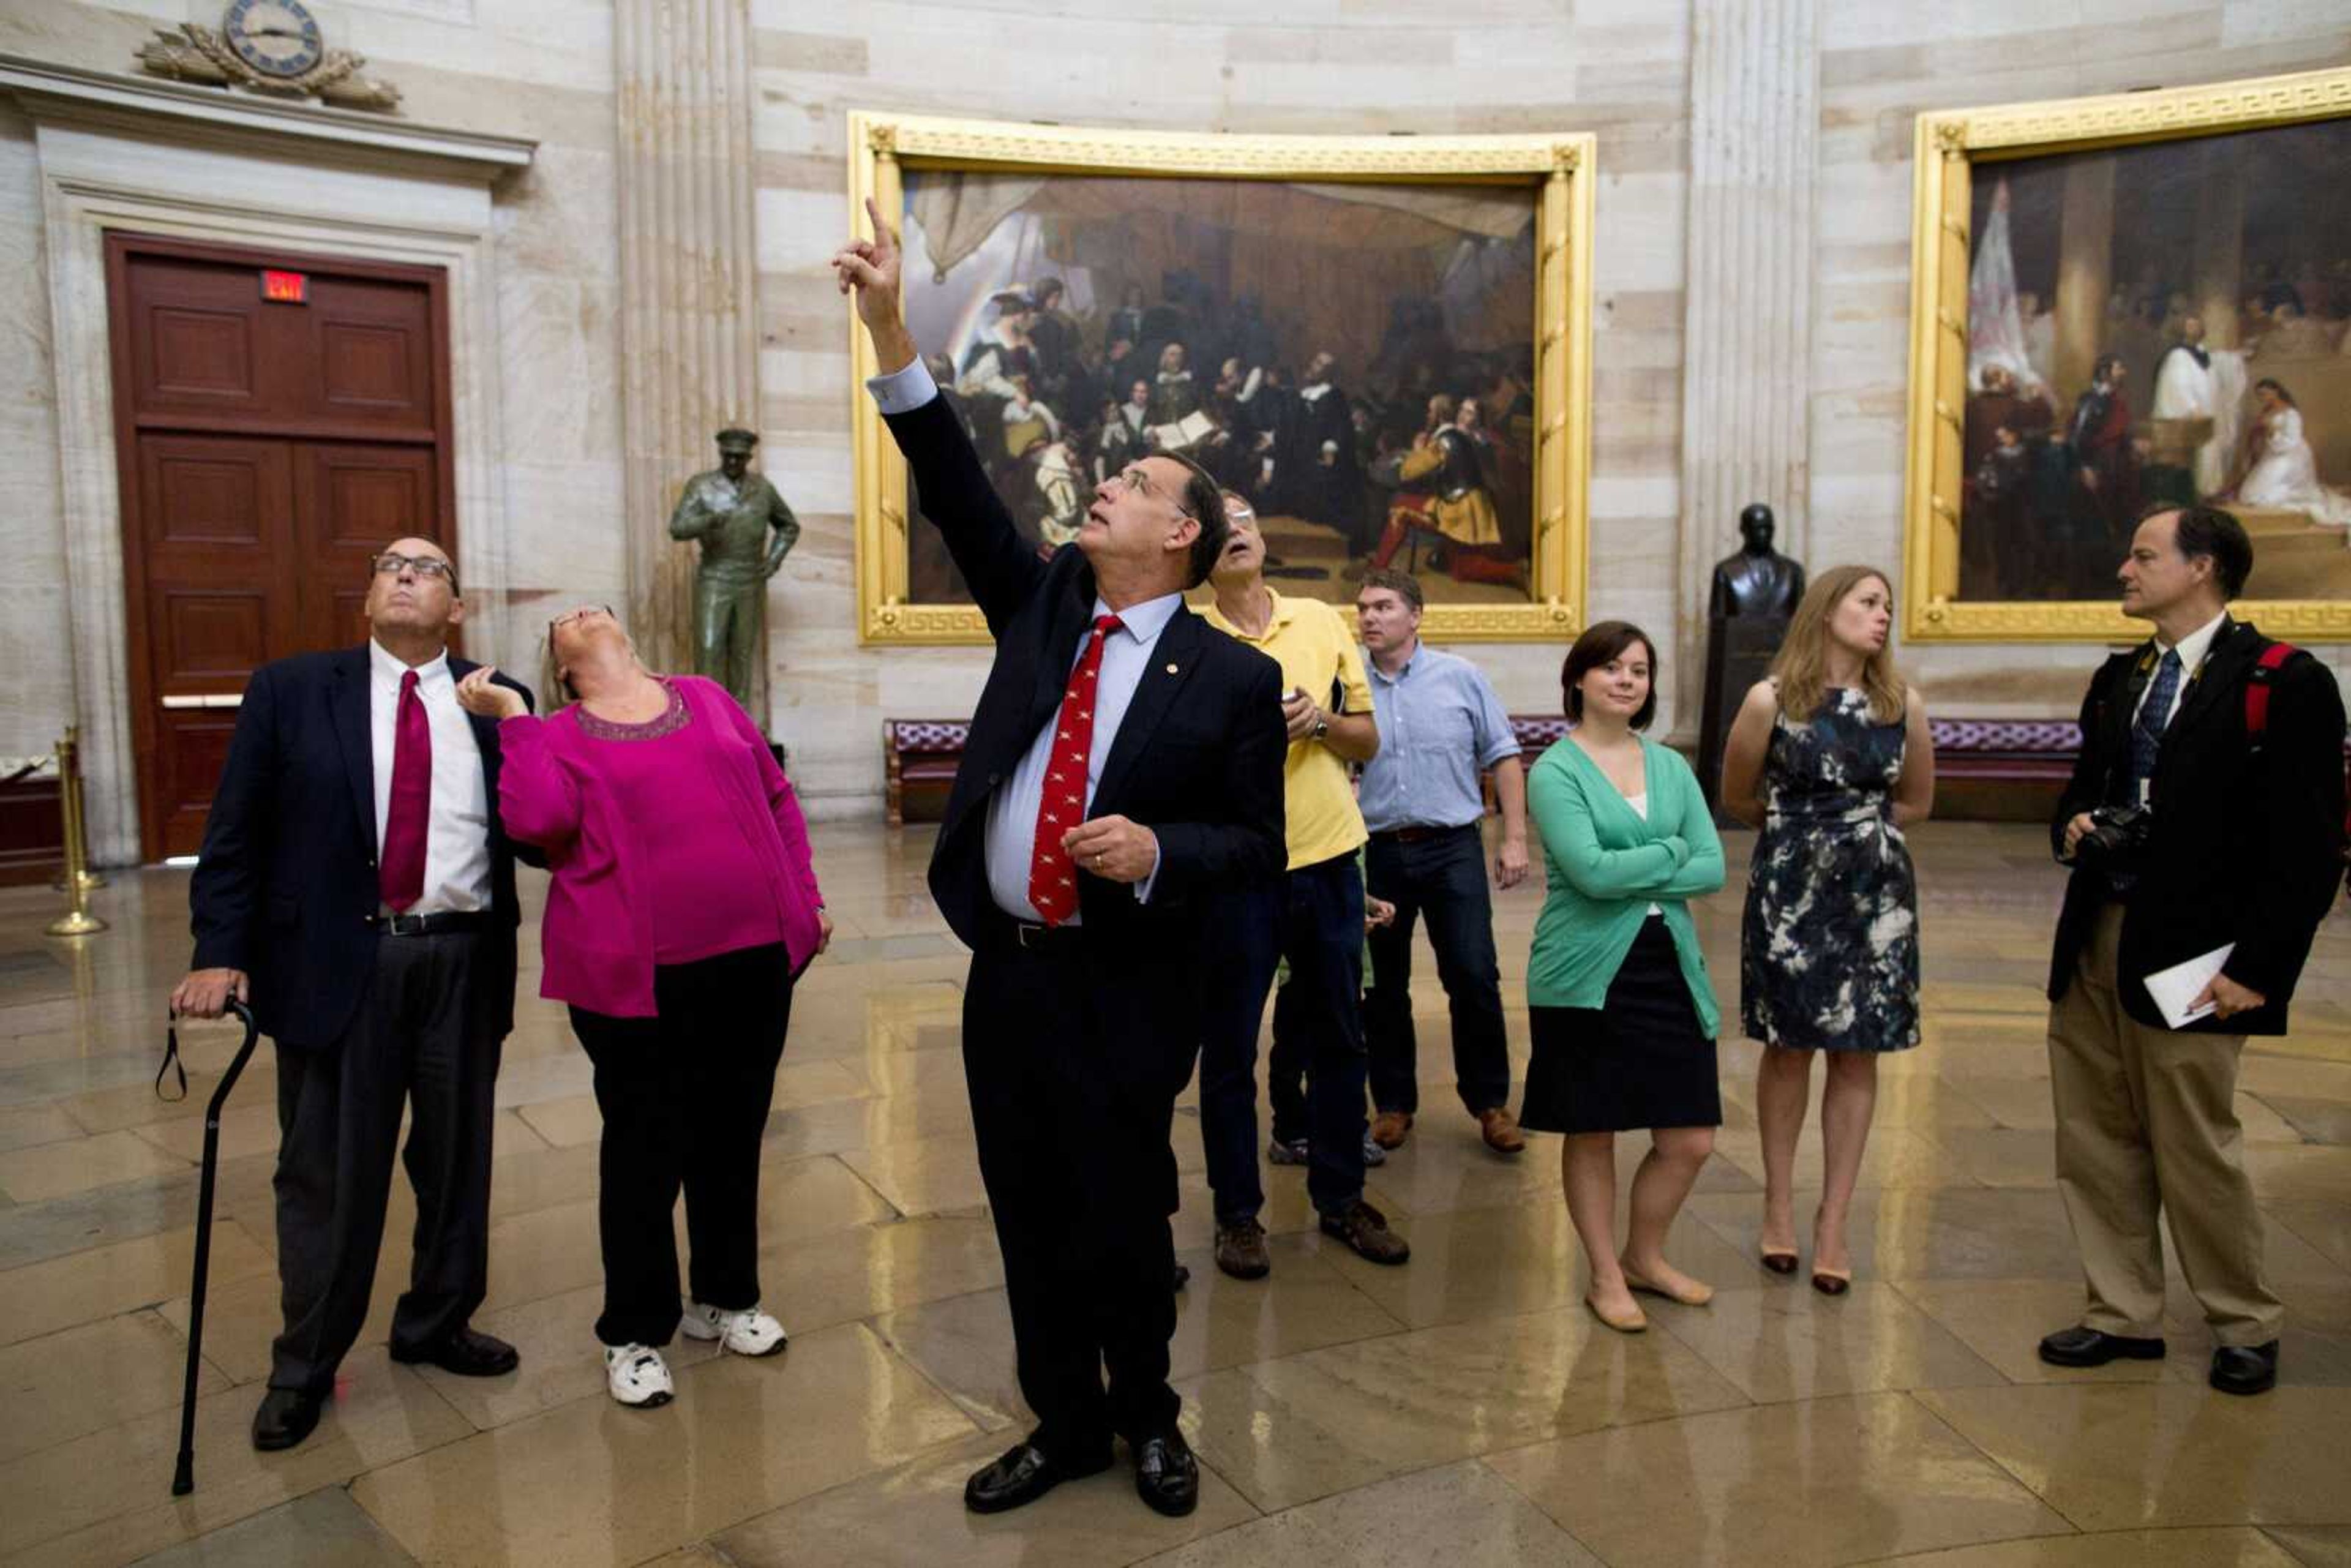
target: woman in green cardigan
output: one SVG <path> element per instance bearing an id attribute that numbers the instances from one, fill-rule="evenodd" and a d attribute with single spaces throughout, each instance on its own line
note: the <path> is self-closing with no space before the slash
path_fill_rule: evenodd
<path id="1" fill-rule="evenodd" d="M 1527 795 L 1548 860 L 1548 894 L 1535 927 L 1528 979 L 1532 1048 L 1520 1124 L 1529 1130 L 1566 1134 L 1562 1165 L 1569 1210 L 1592 1269 L 1587 1307 L 1610 1329 L 1635 1333 L 1647 1327 L 1635 1291 L 1704 1306 L 1713 1290 L 1670 1266 L 1662 1253 L 1667 1232 L 1710 1154 L 1720 1114 L 1715 1042 L 1719 1015 L 1687 900 L 1724 886 L 1722 849 L 1696 778 L 1678 754 L 1640 735 L 1655 715 L 1656 648 L 1643 631 L 1625 622 L 1605 622 L 1585 630 L 1569 653 L 1562 677 L 1570 737 L 1549 748 L 1531 770 Z M 1652 1143 L 1632 1182 L 1629 1233 L 1620 1255 L 1614 1233 L 1616 1132 L 1648 1128 Z"/>

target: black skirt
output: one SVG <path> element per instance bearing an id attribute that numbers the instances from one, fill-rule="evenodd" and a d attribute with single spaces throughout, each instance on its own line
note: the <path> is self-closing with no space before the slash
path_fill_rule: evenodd
<path id="1" fill-rule="evenodd" d="M 1520 1124 L 1528 1130 L 1573 1134 L 1721 1124 L 1716 1044 L 1702 1030 L 1670 933 L 1661 916 L 1646 920 L 1608 989 L 1603 1009 L 1531 1007 L 1531 1058 L 1527 1071 Z"/>

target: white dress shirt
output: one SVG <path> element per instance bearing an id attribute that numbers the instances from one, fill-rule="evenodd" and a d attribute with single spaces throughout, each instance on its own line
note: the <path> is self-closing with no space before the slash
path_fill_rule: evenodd
<path id="1" fill-rule="evenodd" d="M 2185 698 L 2227 614 L 2225 609 L 2221 614 L 2181 640 L 2175 649 L 2168 649 L 2159 637 L 2155 640 L 2156 657 L 2158 665 L 2164 652 L 2177 651 L 2181 665 L 2181 677 L 2173 692 L 2170 710 L 2164 715 L 2163 729 L 2167 729 Z M 2154 685 L 2154 678 L 2152 673 L 2134 708 L 2135 724 Z"/>
<path id="2" fill-rule="evenodd" d="M 418 695 L 427 716 L 432 750 L 431 799 L 422 894 L 405 914 L 479 911 L 491 906 L 487 795 L 479 748 L 469 721 L 456 697 L 445 651 L 416 669 Z M 375 841 L 380 858 L 390 806 L 402 678 L 410 667 L 371 639 L 371 745 L 373 771 Z"/>
<path id="3" fill-rule="evenodd" d="M 996 789 L 988 802 L 983 851 L 991 894 L 1000 910 L 1018 920 L 1038 924 L 1042 917 L 1029 897 L 1028 885 L 1035 852 L 1037 820 L 1056 731 L 1055 716 L 1049 716 L 1011 776 Z M 1089 815 L 1104 765 L 1113 749 L 1118 728 L 1149 664 L 1156 641 L 1184 601 L 1180 593 L 1173 593 L 1114 612 L 1097 597 L 1092 617 L 1118 613 L 1123 627 L 1105 640 L 1097 683 L 1085 793 L 1085 810 Z M 907 413 L 938 395 L 935 382 L 919 357 L 899 371 L 870 379 L 866 386 L 884 414 Z M 1134 887 L 1136 900 L 1147 903 L 1158 867 L 1155 838 L 1153 871 Z M 1091 628 L 1071 660 L 1071 670 L 1083 657 Z M 1064 925 L 1082 924 L 1075 915 Z"/>

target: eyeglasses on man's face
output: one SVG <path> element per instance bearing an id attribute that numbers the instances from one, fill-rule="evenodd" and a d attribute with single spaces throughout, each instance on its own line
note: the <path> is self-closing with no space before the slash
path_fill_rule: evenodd
<path id="1" fill-rule="evenodd" d="M 455 569 L 448 561 L 435 557 L 411 556 L 387 551 L 374 557 L 371 567 L 376 575 L 396 576 L 404 570 L 413 570 L 419 578 L 446 580 L 454 588 L 456 582 Z"/>
<path id="2" fill-rule="evenodd" d="M 1138 464 L 1123 470 L 1113 477 L 1123 490 L 1166 500 L 1182 517 L 1196 518 L 1196 515 L 1183 505 L 1179 499 L 1164 494 L 1152 482 L 1148 475 Z"/>

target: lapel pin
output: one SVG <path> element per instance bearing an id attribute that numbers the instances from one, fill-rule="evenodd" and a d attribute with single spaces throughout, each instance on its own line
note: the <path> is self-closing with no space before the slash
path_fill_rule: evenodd
<path id="1" fill-rule="evenodd" d="M 1178 674 L 1178 665 L 1174 663 L 1169 663 L 1165 667 L 1165 673 L 1171 675 Z"/>

